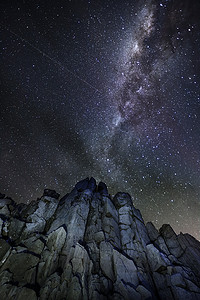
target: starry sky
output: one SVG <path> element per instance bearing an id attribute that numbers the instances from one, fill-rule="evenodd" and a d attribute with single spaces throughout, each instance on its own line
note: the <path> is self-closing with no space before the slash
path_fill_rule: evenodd
<path id="1" fill-rule="evenodd" d="M 105 181 L 112 195 L 119 191 L 125 191 L 131 194 L 135 206 L 140 209 L 145 221 L 152 221 L 158 229 L 163 223 L 170 223 L 176 232 L 188 232 L 200 240 L 200 50 L 200 5 L 198 0 L 146 0 L 135 1 L 101 0 L 15 1 L 8 0 L 0 2 L 0 99 L 1 103 L 0 116 L 0 192 L 12 197 L 15 201 L 28 203 L 42 195 L 44 188 L 51 188 L 63 195 L 70 191 L 78 180 L 92 176 L 98 181 Z"/>

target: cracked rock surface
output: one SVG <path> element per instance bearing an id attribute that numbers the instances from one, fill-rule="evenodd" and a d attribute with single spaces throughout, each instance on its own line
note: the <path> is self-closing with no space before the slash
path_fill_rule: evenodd
<path id="1" fill-rule="evenodd" d="M 18 204 L 3 195 L 0 200 L 0 299 L 35 300 L 48 300 L 116 299 L 144 300 L 157 299 L 169 300 L 200 299 L 200 242 L 188 234 L 182 234 L 176 235 L 170 225 L 163 225 L 159 231 L 150 222 L 145 225 L 140 212 L 133 206 L 133 202 L 129 194 L 123 193 L 117 193 L 113 199 L 109 194 L 106 185 L 100 181 L 98 187 L 93 177 L 78 182 L 71 192 L 59 200 L 59 195 L 54 191 L 46 189 L 42 197 L 28 205 Z"/>

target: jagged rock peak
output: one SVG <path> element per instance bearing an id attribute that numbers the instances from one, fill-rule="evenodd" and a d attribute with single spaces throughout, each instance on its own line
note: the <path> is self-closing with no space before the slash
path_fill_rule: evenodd
<path id="1" fill-rule="evenodd" d="M 94 178 L 86 178 L 75 185 L 74 189 L 59 200 L 59 195 L 53 190 L 45 189 L 43 196 L 29 204 L 16 204 L 13 200 L 0 193 L 0 299 L 35 300 L 55 299 L 59 300 L 88 299 L 132 299 L 136 300 L 159 299 L 167 300 L 200 299 L 200 243 L 194 238 L 188 234 L 182 234 L 177 235 L 169 225 L 163 225 L 159 232 L 150 221 L 145 225 L 140 211 L 135 208 L 130 194 L 118 192 L 113 198 L 108 194 L 107 186 L 102 181 L 97 185 Z"/>

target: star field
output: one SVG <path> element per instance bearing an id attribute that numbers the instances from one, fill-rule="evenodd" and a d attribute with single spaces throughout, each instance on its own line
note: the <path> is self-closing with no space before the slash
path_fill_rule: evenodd
<path id="1" fill-rule="evenodd" d="M 92 176 L 98 181 L 105 181 L 111 194 L 121 191 L 129 192 L 133 197 L 134 205 L 141 210 L 145 221 L 152 221 L 158 228 L 164 223 L 170 223 L 176 232 L 188 232 L 200 240 L 200 181 L 199 177 L 200 163 L 200 23 L 199 19 L 200 7 L 198 0 L 174 1 L 170 0 L 154 1 L 58 1 L 54 3 L 47 1 L 8 1 L 0 4 L 1 13 L 0 30 L 0 96 L 1 101 L 0 124 L 1 163 L 0 180 L 0 192 L 12 197 L 15 201 L 28 203 L 41 195 L 44 188 L 51 188 L 64 195 L 81 179 Z"/>

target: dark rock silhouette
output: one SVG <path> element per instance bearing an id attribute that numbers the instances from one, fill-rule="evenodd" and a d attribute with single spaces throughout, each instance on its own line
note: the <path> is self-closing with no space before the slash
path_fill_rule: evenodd
<path id="1" fill-rule="evenodd" d="M 94 178 L 88 178 L 76 184 L 71 193 L 67 194 L 59 201 L 59 195 L 55 191 L 45 190 L 42 198 L 27 205 L 19 204 L 0 195 L 0 299 L 35 300 L 54 299 L 132 299 L 136 300 L 159 299 L 167 300 L 174 299 L 200 299 L 200 243 L 194 238 L 188 234 L 182 234 L 176 235 L 170 225 L 163 225 L 159 231 L 150 222 L 145 225 L 140 212 L 134 207 L 130 195 L 125 193 L 117 193 L 112 200 L 109 194 L 106 185 L 102 182 L 97 186 Z"/>

